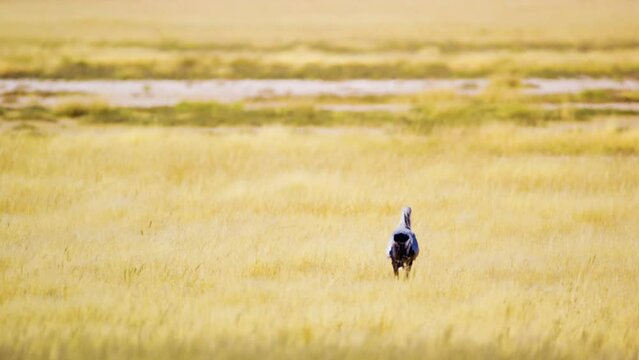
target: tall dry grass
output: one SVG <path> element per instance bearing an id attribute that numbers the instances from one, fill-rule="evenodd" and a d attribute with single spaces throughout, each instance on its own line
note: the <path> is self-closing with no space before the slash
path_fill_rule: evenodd
<path id="1" fill-rule="evenodd" d="M 379 130 L 296 129 L 276 127 L 208 132 L 204 130 L 109 127 L 88 127 L 48 133 L 8 132 L 0 137 L 0 358 L 225 358 L 232 357 L 289 358 L 394 358 L 459 357 L 482 358 L 636 358 L 639 354 L 638 322 L 639 260 L 639 161 L 634 154 L 615 150 L 614 144 L 634 144 L 638 131 L 601 129 L 578 136 L 570 132 L 497 125 L 478 128 L 441 129 L 425 137 Z M 384 251 L 386 237 L 398 219 L 398 210 L 407 203 L 414 208 L 414 229 L 423 248 L 411 281 L 395 281 Z"/>

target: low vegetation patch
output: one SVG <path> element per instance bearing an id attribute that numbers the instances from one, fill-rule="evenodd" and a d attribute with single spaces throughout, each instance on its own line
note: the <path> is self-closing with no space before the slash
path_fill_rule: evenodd
<path id="1" fill-rule="evenodd" d="M 177 105 L 146 108 L 113 107 L 104 103 L 78 102 L 63 103 L 52 108 L 34 105 L 23 107 L 0 107 L 0 118 L 6 120 L 40 120 L 51 121 L 57 118 L 68 118 L 91 124 L 124 124 L 166 126 L 259 126 L 276 124 L 296 126 L 397 126 L 425 133 L 437 127 L 475 126 L 493 122 L 501 122 L 532 126 L 565 121 L 583 121 L 602 115 L 615 116 L 637 114 L 632 110 L 598 109 L 586 109 L 572 108 L 569 101 L 560 106 L 552 108 L 544 107 L 544 100 L 517 94 L 511 87 L 519 86 L 516 80 L 497 80 L 480 96 L 467 96 L 444 92 L 402 97 L 370 97 L 337 99 L 329 96 L 315 98 L 282 98 L 275 107 L 252 107 L 241 103 L 225 104 L 213 102 L 183 103 Z M 346 112 L 323 110 L 318 106 L 322 104 L 348 101 L 365 104 L 399 101 L 410 105 L 410 110 L 405 112 L 375 111 Z M 575 95 L 574 100 L 592 95 Z M 612 94 L 604 96 L 617 96 Z"/>

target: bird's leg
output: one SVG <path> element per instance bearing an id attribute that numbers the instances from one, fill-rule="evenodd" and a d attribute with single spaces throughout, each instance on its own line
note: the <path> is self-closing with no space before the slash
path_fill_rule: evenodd
<path id="1" fill-rule="evenodd" d="M 398 278 L 399 274 L 398 271 L 399 267 L 397 263 L 394 261 L 392 261 L 392 265 L 395 278 Z"/>
<path id="2" fill-rule="evenodd" d="M 409 260 L 406 265 L 406 279 L 410 278 L 409 277 L 412 265 L 412 260 Z"/>

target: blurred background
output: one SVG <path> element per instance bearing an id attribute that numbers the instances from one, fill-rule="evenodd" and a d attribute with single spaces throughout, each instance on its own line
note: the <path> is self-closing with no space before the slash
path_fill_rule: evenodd
<path id="1" fill-rule="evenodd" d="M 60 0 L 0 1 L 0 76 L 6 78 L 24 77 L 77 79 L 94 78 L 124 79 L 141 78 L 303 78 L 326 79 L 375 78 L 464 77 L 488 76 L 505 73 L 526 76 L 554 77 L 561 76 L 639 76 L 638 24 L 639 2 L 631 0 L 550 0 L 392 1 L 300 1 L 286 0 L 264 1 L 150 1 L 94 0 L 82 1 Z"/>
<path id="2" fill-rule="evenodd" d="M 5 119 L 53 119 L 61 116 L 101 123 L 118 122 L 201 125 L 286 123 L 323 125 L 331 123 L 360 124 L 398 123 L 397 112 L 409 117 L 403 123 L 430 130 L 434 123 L 446 125 L 456 121 L 513 120 L 529 123 L 550 120 L 581 120 L 600 113 L 625 115 L 639 112 L 639 2 L 631 0 L 451 1 L 248 1 L 137 1 L 7 0 L 0 2 L 0 100 Z M 141 108 L 171 107 L 184 102 L 201 104 L 197 109 L 187 105 L 179 109 L 137 111 Z M 125 115 L 112 106 L 130 108 Z M 291 117 L 272 112 L 276 109 L 287 111 Z M 344 112 L 365 114 L 340 118 Z"/>

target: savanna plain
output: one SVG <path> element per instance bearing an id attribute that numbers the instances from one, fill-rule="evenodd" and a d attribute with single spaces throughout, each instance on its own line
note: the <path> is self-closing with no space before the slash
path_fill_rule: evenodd
<path id="1" fill-rule="evenodd" d="M 23 88 L 0 92 L 0 359 L 131 359 L 288 358 L 413 359 L 436 358 L 510 359 L 638 359 L 639 353 L 639 92 L 635 89 L 600 89 L 536 95 L 527 92 L 527 77 L 587 76 L 637 80 L 639 9 L 633 1 L 468 1 L 460 14 L 459 2 L 370 1 L 367 8 L 352 13 L 353 1 L 313 3 L 285 0 L 263 3 L 190 0 L 179 6 L 169 2 L 92 2 L 0 1 L 0 77 L 7 79 L 238 79 L 269 78 L 343 80 L 362 78 L 486 78 L 485 88 L 370 96 L 258 96 L 231 103 L 208 101 L 129 108 L 79 94 L 36 92 Z M 422 248 L 410 278 L 394 279 L 385 244 L 405 205 L 413 208 L 413 227 Z"/>

